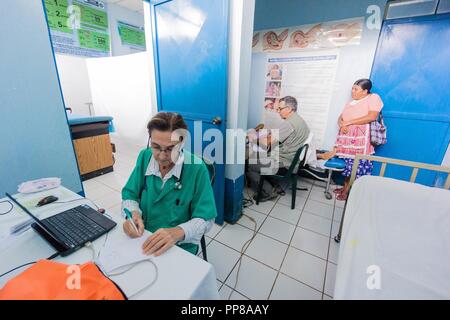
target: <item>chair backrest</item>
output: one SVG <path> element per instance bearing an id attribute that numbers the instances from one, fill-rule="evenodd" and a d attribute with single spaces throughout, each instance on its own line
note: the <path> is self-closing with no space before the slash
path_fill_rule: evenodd
<path id="1" fill-rule="evenodd" d="M 311 162 L 312 161 L 317 160 L 317 156 L 315 150 L 316 149 L 313 142 L 314 135 L 311 131 L 310 133 L 304 144 L 306 144 L 309 146 L 306 152 L 305 164 L 307 164 Z"/>
<path id="2" fill-rule="evenodd" d="M 297 172 L 295 172 L 295 174 L 298 172 L 299 168 L 300 168 L 304 167 L 307 159 L 309 144 L 305 143 L 298 149 L 290 166 L 285 176 L 288 177 L 294 174 L 294 171 L 297 167 Z"/>

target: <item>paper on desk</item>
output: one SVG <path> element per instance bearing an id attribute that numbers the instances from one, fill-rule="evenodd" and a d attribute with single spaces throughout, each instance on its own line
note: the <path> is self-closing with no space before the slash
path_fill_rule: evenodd
<path id="1" fill-rule="evenodd" d="M 61 184 L 61 178 L 56 177 L 52 177 L 50 178 L 46 178 L 35 180 L 25 182 L 20 184 L 17 191 L 23 194 L 33 193 L 42 191 L 59 187 Z"/>
<path id="2" fill-rule="evenodd" d="M 15 244 L 19 242 L 19 240 L 23 239 L 26 230 L 17 234 L 11 235 L 9 234 L 9 230 L 5 229 L 1 229 L 3 230 L 0 230 L 0 253 L 1 253 L 5 250 L 12 247 Z"/>
<path id="3" fill-rule="evenodd" d="M 131 265 L 131 264 L 145 260 L 151 259 L 153 258 L 142 253 L 142 246 L 145 241 L 151 234 L 146 230 L 141 237 L 132 239 L 132 238 L 111 242 L 106 244 L 104 248 L 101 249 L 99 256 L 98 264 L 104 272 L 109 273 L 121 267 Z"/>

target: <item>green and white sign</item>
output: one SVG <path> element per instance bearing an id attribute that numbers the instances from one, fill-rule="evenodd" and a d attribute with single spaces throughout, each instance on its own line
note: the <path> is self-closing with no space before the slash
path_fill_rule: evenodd
<path id="1" fill-rule="evenodd" d="M 66 33 L 71 33 L 73 32 L 71 28 L 69 28 L 67 23 L 69 16 L 67 12 L 68 6 L 68 0 L 45 0 L 45 3 L 48 23 L 51 29 L 54 30 Z"/>
<path id="2" fill-rule="evenodd" d="M 88 30 L 79 30 L 78 33 L 79 41 L 80 45 L 82 48 L 86 48 L 93 49 L 105 52 L 108 52 L 110 48 L 109 37 L 107 34 Z"/>
<path id="3" fill-rule="evenodd" d="M 133 47 L 137 47 L 137 48 L 145 50 L 146 46 L 145 41 L 145 35 L 144 28 L 135 26 L 124 22 L 118 21 L 118 29 L 121 40 L 122 45 L 127 45 Z"/>
<path id="4" fill-rule="evenodd" d="M 108 30 L 108 19 L 107 14 L 103 9 L 103 11 L 92 7 L 79 1 L 74 1 L 73 4 L 79 6 L 81 13 L 81 26 L 86 27 L 103 30 Z"/>
<path id="5" fill-rule="evenodd" d="M 55 52 L 65 54 L 92 57 L 96 57 L 111 56 L 108 15 L 106 9 L 106 5 L 101 1 L 95 0 L 44 0 L 48 23 Z"/>

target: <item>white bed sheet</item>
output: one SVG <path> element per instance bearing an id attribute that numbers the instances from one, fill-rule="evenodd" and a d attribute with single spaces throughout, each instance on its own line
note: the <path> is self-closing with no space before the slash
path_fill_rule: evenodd
<path id="1" fill-rule="evenodd" d="M 347 205 L 340 247 L 334 294 L 334 299 L 450 299 L 450 191 L 382 177 L 366 176 L 355 181 Z"/>

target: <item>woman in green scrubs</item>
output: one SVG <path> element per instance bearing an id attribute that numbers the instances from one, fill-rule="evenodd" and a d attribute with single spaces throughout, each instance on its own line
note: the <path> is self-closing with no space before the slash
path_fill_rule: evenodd
<path id="1" fill-rule="evenodd" d="M 182 149 L 183 141 L 187 127 L 182 117 L 176 113 L 160 112 L 151 119 L 147 126 L 150 137 L 148 147 L 140 152 L 135 167 L 122 191 L 122 210 L 128 209 L 132 214 L 133 221 L 136 227 L 128 219 L 123 225 L 124 233 L 133 238 L 142 236 L 145 229 L 153 233 L 144 243 L 142 249 L 145 254 L 159 256 L 175 244 L 196 255 L 201 237 L 210 229 L 217 214 L 213 192 L 208 171 L 203 161 L 198 157 Z"/>

